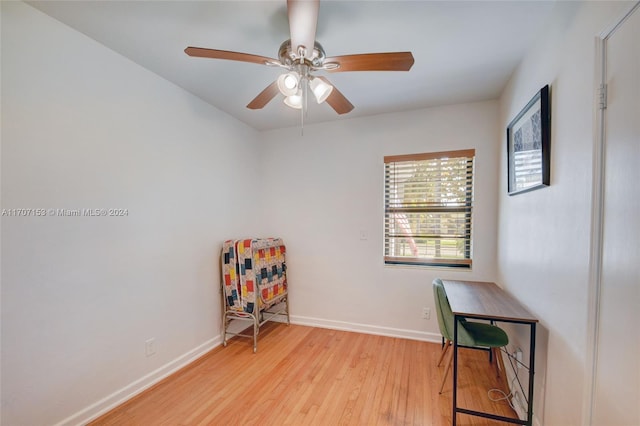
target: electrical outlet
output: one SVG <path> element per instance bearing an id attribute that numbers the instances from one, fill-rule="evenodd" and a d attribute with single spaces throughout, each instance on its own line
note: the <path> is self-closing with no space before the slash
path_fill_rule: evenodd
<path id="1" fill-rule="evenodd" d="M 424 307 L 422 313 L 422 318 L 427 320 L 430 319 L 430 308 L 426 307 Z"/>
<path id="2" fill-rule="evenodd" d="M 155 338 L 152 338 L 145 341 L 145 353 L 146 357 L 149 357 L 155 354 L 156 352 L 155 342 Z"/>
<path id="3" fill-rule="evenodd" d="M 521 349 L 519 347 L 514 354 L 516 360 L 519 361 L 515 364 L 517 365 L 517 369 L 521 369 L 522 367 L 523 353 Z"/>

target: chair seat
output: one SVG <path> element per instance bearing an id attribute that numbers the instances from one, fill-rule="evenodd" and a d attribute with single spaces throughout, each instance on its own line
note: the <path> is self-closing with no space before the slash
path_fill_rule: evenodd
<path id="1" fill-rule="evenodd" d="M 473 342 L 470 346 L 493 347 L 502 347 L 507 345 L 509 341 L 507 334 L 500 328 L 493 325 L 482 323 L 469 321 L 465 321 L 460 325 L 467 333 L 470 338 Z"/>

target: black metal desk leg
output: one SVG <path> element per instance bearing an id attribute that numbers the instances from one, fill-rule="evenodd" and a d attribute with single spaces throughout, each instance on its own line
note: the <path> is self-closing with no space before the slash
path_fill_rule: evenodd
<path id="1" fill-rule="evenodd" d="M 457 408 L 457 396 L 458 362 L 458 325 L 459 317 L 456 315 L 454 315 L 454 320 L 453 361 L 453 382 L 452 405 L 452 425 L 456 426 L 457 420 L 456 416 Z"/>
<path id="2" fill-rule="evenodd" d="M 533 410 L 534 388 L 534 374 L 535 358 L 536 326 L 536 322 L 530 324 L 531 329 L 530 332 L 530 349 L 529 372 L 529 387 L 528 392 L 529 396 L 528 400 L 527 417 L 527 425 L 533 425 Z"/>

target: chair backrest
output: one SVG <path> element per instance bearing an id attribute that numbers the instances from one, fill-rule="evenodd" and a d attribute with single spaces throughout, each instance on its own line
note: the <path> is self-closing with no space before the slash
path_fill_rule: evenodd
<path id="1" fill-rule="evenodd" d="M 433 282 L 434 297 L 437 314 L 438 323 L 441 333 L 445 339 L 453 341 L 453 327 L 454 317 L 450 307 L 442 281 L 437 277 Z"/>

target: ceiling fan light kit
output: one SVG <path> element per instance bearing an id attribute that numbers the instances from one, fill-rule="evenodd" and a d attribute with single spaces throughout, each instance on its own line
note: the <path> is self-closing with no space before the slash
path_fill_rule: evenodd
<path id="1" fill-rule="evenodd" d="M 354 107 L 343 94 L 332 85 L 325 77 L 315 76 L 311 73 L 320 71 L 331 72 L 366 71 L 409 71 L 415 61 L 411 52 L 355 54 L 327 58 L 322 45 L 315 40 L 319 6 L 319 0 L 287 0 L 287 7 L 291 38 L 280 45 L 277 59 L 237 52 L 194 47 L 186 47 L 185 52 L 188 56 L 239 61 L 284 68 L 288 71 L 282 74 L 246 106 L 251 109 L 262 109 L 280 92 L 284 97 L 284 103 L 291 108 L 306 110 L 307 88 L 310 88 L 318 104 L 326 102 L 339 114 L 349 113 Z M 313 50 L 307 47 L 313 45 Z"/>
<path id="2" fill-rule="evenodd" d="M 310 67 L 305 61 L 303 64 L 295 63 L 290 66 L 300 71 L 290 71 L 279 76 L 277 80 L 278 89 L 285 98 L 285 104 L 298 110 L 303 101 L 298 102 L 298 98 L 286 100 L 298 96 L 304 98 L 306 91 L 300 90 L 304 87 L 306 90 L 306 84 L 308 84 L 318 104 L 323 103 L 329 96 L 333 90 L 333 86 L 322 80 L 311 75 L 309 71 Z"/>

